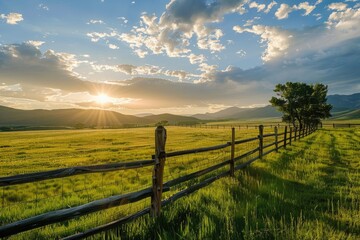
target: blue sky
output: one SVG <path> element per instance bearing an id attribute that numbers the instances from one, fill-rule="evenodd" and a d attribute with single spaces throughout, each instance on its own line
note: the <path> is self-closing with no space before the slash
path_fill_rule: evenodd
<path id="1" fill-rule="evenodd" d="M 0 0 L 0 105 L 26 109 L 43 108 L 103 108 L 129 114 L 146 112 L 187 114 L 216 111 L 231 106 L 245 107 L 267 105 L 276 84 L 288 81 L 299 81 L 309 83 L 320 82 L 329 85 L 329 94 L 350 94 L 360 91 L 360 4 L 357 0 L 335 1 L 255 1 L 233 0 L 176 0 L 166 1 L 128 0 L 26 1 L 14 0 L 10 1 Z"/>

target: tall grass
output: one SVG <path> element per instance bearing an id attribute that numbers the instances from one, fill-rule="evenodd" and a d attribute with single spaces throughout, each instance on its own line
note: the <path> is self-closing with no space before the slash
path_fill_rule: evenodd
<path id="1" fill-rule="evenodd" d="M 237 172 L 235 179 L 229 178 L 222 179 L 199 191 L 166 207 L 161 217 L 156 221 L 147 217 L 92 238 L 96 239 L 100 236 L 107 239 L 243 239 L 360 239 L 360 166 L 358 157 L 360 152 L 359 137 L 359 129 L 337 129 L 335 130 L 320 130 L 316 133 L 303 139 L 277 154 L 270 154 L 265 159 L 256 162 L 245 170 Z"/>
<path id="2" fill-rule="evenodd" d="M 246 169 L 237 172 L 235 178 L 224 178 L 197 192 L 179 200 L 165 207 L 161 217 L 155 220 L 147 216 L 113 230 L 90 237 L 90 239 L 293 239 L 358 239 L 360 235 L 360 179 L 359 146 L 360 134 L 359 129 L 343 129 L 327 130 L 323 129 L 295 143 L 286 150 L 271 154 L 262 160 L 258 160 Z M 34 172 L 68 166 L 96 164 L 108 162 L 149 159 L 153 151 L 153 137 L 154 129 L 145 129 L 124 130 L 60 131 L 1 133 L 0 145 L 3 153 L 0 157 L 0 171 L 2 176 L 28 172 Z M 151 184 L 151 168 L 78 176 L 3 188 L 2 196 L 3 206 L 0 216 L 1 225 L 47 211 L 81 204 L 96 199 L 140 189 Z M 14 236 L 13 239 L 49 239 L 64 236 L 102 224 L 149 206 L 149 198 L 138 203 L 115 208 L 89 215 L 63 223 L 55 224 Z M 222 129 L 200 129 L 169 127 L 168 132 L 167 151 L 172 151 L 219 144 L 230 140 L 230 131 Z M 203 167 L 201 163 L 212 164 L 212 158 L 219 162 L 222 157 L 228 157 L 229 153 L 217 152 L 208 154 L 180 158 L 167 161 L 166 178 L 171 179 L 180 172 L 186 172 Z M 237 139 L 257 136 L 257 129 L 237 131 Z"/>

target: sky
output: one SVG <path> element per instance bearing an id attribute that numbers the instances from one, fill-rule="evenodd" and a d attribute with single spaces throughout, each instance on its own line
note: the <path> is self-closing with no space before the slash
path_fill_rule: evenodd
<path id="1" fill-rule="evenodd" d="M 244 107 L 254 107 L 268 105 L 276 84 L 288 82 L 322 83 L 328 85 L 328 94 L 349 94 L 360 92 L 360 0 L 333 1 L 327 0 L 300 1 L 194 0 L 120 0 L 80 0 L 72 1 L 0 0 L 0 105 L 23 109 L 96 108 L 118 111 L 125 114 L 156 113 L 192 114 L 217 111 L 231 106 Z"/>

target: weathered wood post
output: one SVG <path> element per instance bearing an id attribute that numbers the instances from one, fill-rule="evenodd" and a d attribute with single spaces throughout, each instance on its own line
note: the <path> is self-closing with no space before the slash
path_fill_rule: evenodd
<path id="1" fill-rule="evenodd" d="M 294 128 L 290 127 L 289 138 L 289 143 L 290 147 L 292 144 L 292 133 L 293 129 Z"/>
<path id="2" fill-rule="evenodd" d="M 278 151 L 278 130 L 277 126 L 274 127 L 275 137 L 275 147 L 277 153 Z"/>
<path id="3" fill-rule="evenodd" d="M 235 167 L 234 159 L 235 155 L 235 129 L 236 128 L 232 127 L 232 131 L 231 146 L 231 153 L 230 170 L 230 176 L 234 177 Z"/>
<path id="4" fill-rule="evenodd" d="M 286 149 L 287 141 L 287 126 L 285 126 L 284 135 L 284 149 Z"/>
<path id="5" fill-rule="evenodd" d="M 297 137 L 297 128 L 295 125 L 294 130 L 294 141 L 296 141 Z"/>
<path id="6" fill-rule="evenodd" d="M 161 204 L 163 184 L 163 175 L 166 157 L 165 147 L 167 135 L 166 130 L 163 126 L 158 126 L 155 131 L 155 163 L 152 176 L 153 180 L 152 190 L 153 192 L 151 198 L 151 216 L 156 217 L 160 215 L 161 209 Z"/>
<path id="7" fill-rule="evenodd" d="M 259 158 L 262 159 L 263 153 L 263 125 L 259 125 L 259 137 L 258 135 L 259 141 Z"/>

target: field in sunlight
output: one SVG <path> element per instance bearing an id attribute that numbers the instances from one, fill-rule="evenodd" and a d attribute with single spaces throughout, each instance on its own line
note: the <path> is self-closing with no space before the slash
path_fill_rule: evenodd
<path id="1" fill-rule="evenodd" d="M 146 239 L 150 236 L 161 239 L 211 239 L 215 238 L 228 239 L 315 239 L 324 237 L 339 239 L 344 238 L 355 239 L 360 236 L 360 184 L 360 166 L 357 157 L 359 153 L 360 127 L 349 129 L 323 129 L 303 139 L 277 154 L 272 153 L 263 160 L 257 161 L 244 171 L 237 172 L 235 179 L 227 178 L 220 180 L 205 188 L 166 207 L 163 215 L 156 223 L 148 217 L 143 217 L 136 221 L 121 228 L 101 234 L 102 238 L 117 239 L 121 236 L 126 239 Z M 17 132 L 0 133 L 0 176 L 6 176 L 74 166 L 149 159 L 154 152 L 154 127 L 133 129 L 101 130 L 76 130 Z M 152 166 L 139 169 L 82 175 L 27 184 L 5 187 L 1 189 L 2 208 L 0 214 L 1 225 L 52 210 L 83 204 L 93 200 L 138 190 L 151 186 L 151 176 Z M 146 199 L 133 204 L 113 208 L 69 221 L 64 224 L 55 224 L 14 236 L 13 239 L 46 239 L 64 236 L 105 223 L 149 206 L 150 200 Z M 167 127 L 167 141 L 166 148 L 168 152 L 220 144 L 231 140 L 231 129 L 216 129 Z M 194 159 L 204 162 L 204 159 L 213 159 L 208 164 L 229 157 L 229 152 L 214 152 L 176 159 L 175 163 L 168 160 L 167 165 L 185 172 L 202 167 Z M 237 129 L 237 139 L 255 137 L 259 132 L 255 129 Z M 168 172 L 165 178 L 169 179 L 174 176 Z M 265 132 L 273 132 L 272 128 L 265 128 Z"/>
<path id="2" fill-rule="evenodd" d="M 237 172 L 235 179 L 228 178 L 222 179 L 188 197 L 178 201 L 167 207 L 160 219 L 155 222 L 147 217 L 101 236 L 116 240 L 120 236 L 126 239 L 145 239 L 149 236 L 154 236 L 158 239 L 307 239 L 360 239 L 360 165 L 359 161 L 360 147 L 360 128 L 350 129 L 323 129 L 290 146 L 286 150 L 282 149 L 279 154 L 273 153 L 262 160 L 257 161 L 245 170 Z"/>

